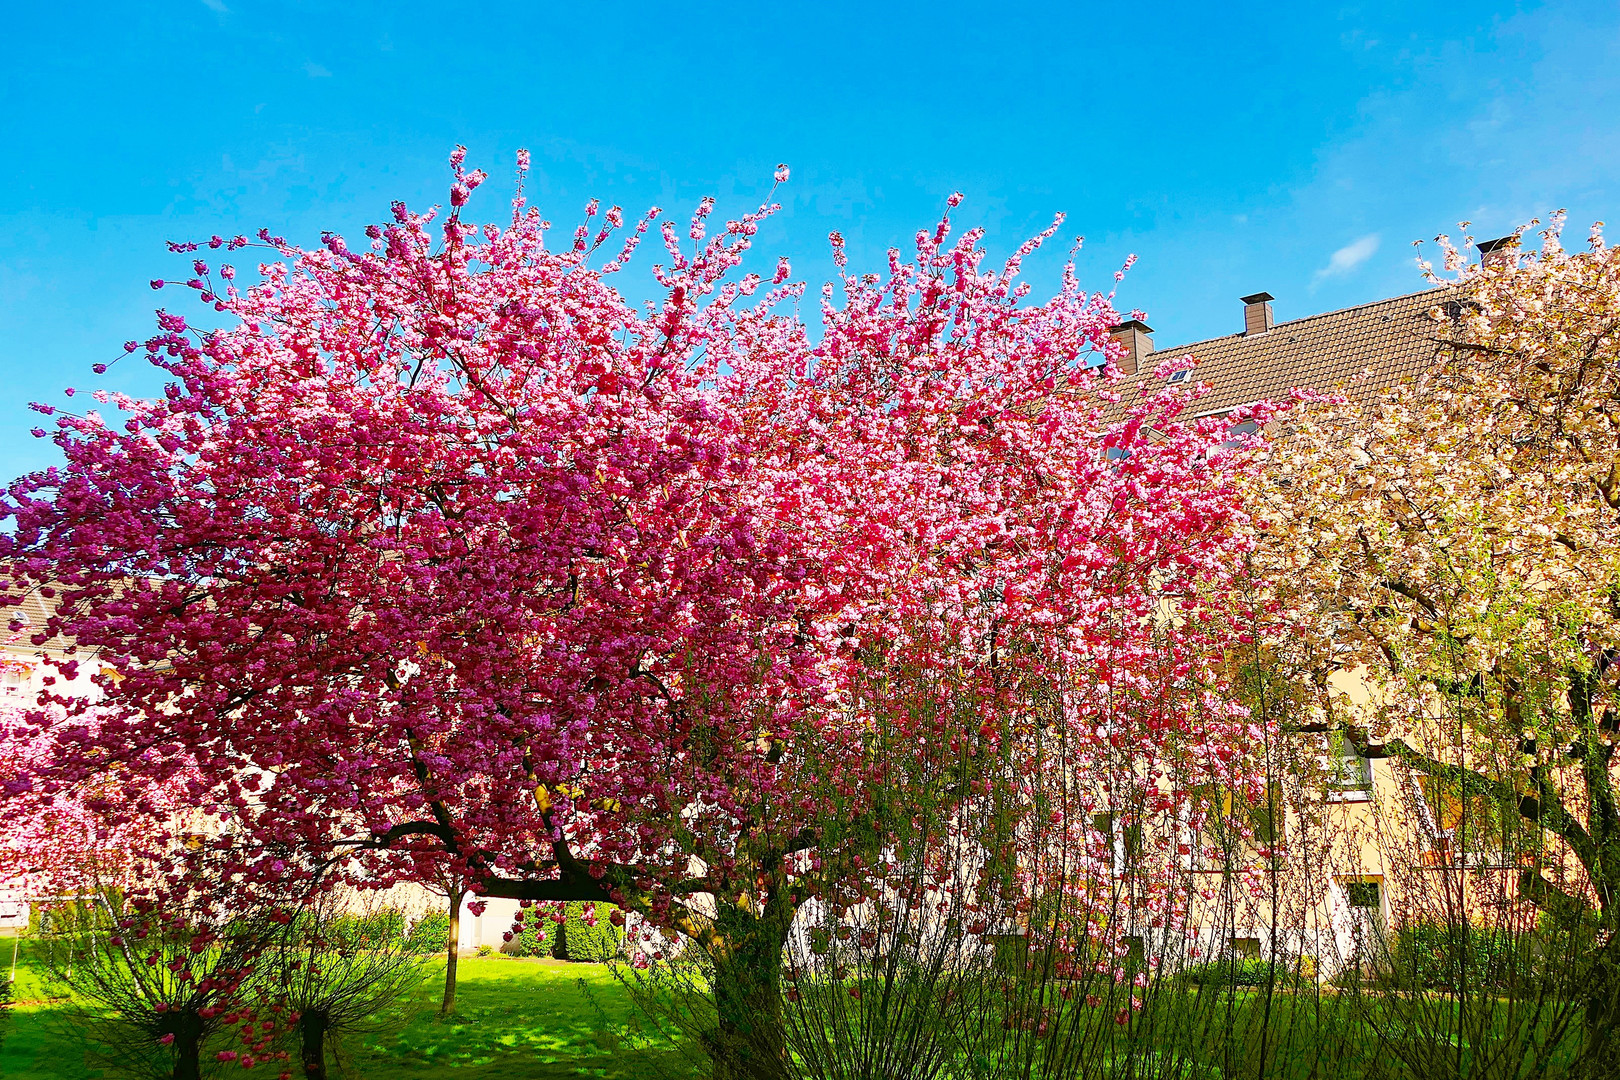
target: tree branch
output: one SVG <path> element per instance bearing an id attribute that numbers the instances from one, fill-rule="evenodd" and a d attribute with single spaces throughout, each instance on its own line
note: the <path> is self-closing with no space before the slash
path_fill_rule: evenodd
<path id="1" fill-rule="evenodd" d="M 1466 794 L 1488 797 L 1517 807 L 1523 817 L 1565 840 L 1588 871 L 1601 874 L 1603 868 L 1598 847 L 1582 824 L 1567 810 L 1542 769 L 1538 767 L 1530 769 L 1531 780 L 1536 786 L 1536 799 L 1527 799 L 1510 783 L 1494 779 L 1467 767 L 1442 762 L 1427 755 L 1398 738 L 1384 743 L 1384 750 L 1422 773 L 1452 781 Z M 1351 741 L 1359 753 L 1368 748 L 1363 734 L 1359 742 Z"/>
<path id="2" fill-rule="evenodd" d="M 361 850 L 386 850 L 399 840 L 412 835 L 429 835 L 437 838 L 450 850 L 455 850 L 455 839 L 453 834 L 438 822 L 413 821 L 395 825 L 367 840 L 353 840 L 337 841 L 334 846 L 346 846 Z"/>
<path id="3" fill-rule="evenodd" d="M 1579 919 L 1589 908 L 1583 900 L 1566 892 L 1554 885 L 1535 869 L 1524 869 L 1519 873 L 1518 884 L 1520 894 L 1537 906 L 1567 919 Z"/>

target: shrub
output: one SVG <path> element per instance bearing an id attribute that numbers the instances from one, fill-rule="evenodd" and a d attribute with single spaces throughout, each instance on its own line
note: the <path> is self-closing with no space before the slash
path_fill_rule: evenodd
<path id="1" fill-rule="evenodd" d="M 565 921 L 554 928 L 552 956 L 575 962 L 605 962 L 620 955 L 621 934 L 608 917 L 614 906 L 603 902 L 595 904 L 596 926 L 592 926 L 584 920 L 586 905 L 582 903 L 568 903 Z"/>
<path id="2" fill-rule="evenodd" d="M 388 947 L 404 937 L 406 921 L 403 911 L 391 908 L 384 908 L 375 911 L 358 914 L 350 913 L 331 917 L 325 928 L 327 932 L 341 935 L 346 940 L 350 940 L 369 948 Z"/>
<path id="3" fill-rule="evenodd" d="M 495 951 L 493 947 L 489 945 L 479 945 L 476 950 L 476 956 L 483 958 L 491 956 Z"/>
<path id="4" fill-rule="evenodd" d="M 253 908 L 222 917 L 201 898 L 177 899 L 161 910 L 127 904 L 115 890 L 101 889 L 83 898 L 54 904 L 42 922 L 42 959 L 47 977 L 70 1000 L 69 1021 L 97 1064 L 109 1067 L 115 1075 L 199 1077 L 220 1046 L 263 1056 L 272 1034 L 252 1024 L 248 1000 L 255 988 L 250 984 L 274 926 L 263 909 Z"/>
<path id="5" fill-rule="evenodd" d="M 442 953 L 447 951 L 450 919 L 447 912 L 435 912 L 426 915 L 415 923 L 407 939 L 407 946 L 412 952 L 422 954 Z"/>
<path id="6" fill-rule="evenodd" d="M 1506 930 L 1426 921 L 1409 922 L 1397 930 L 1393 959 L 1396 978 L 1425 989 L 1458 989 L 1464 986 L 1502 988 L 1529 981 L 1532 975 L 1527 937 Z"/>
<path id="7" fill-rule="evenodd" d="M 397 908 L 383 908 L 367 913 L 359 919 L 359 940 L 365 945 L 371 947 L 385 947 L 401 940 L 405 935 L 406 919 L 403 911 Z"/>
<path id="8" fill-rule="evenodd" d="M 1215 960 L 1192 965 L 1183 970 L 1183 977 L 1190 983 L 1203 986 L 1263 987 L 1271 985 L 1292 987 L 1301 981 L 1302 975 L 1284 962 L 1274 962 L 1251 958 L 1231 960 Z"/>
<path id="9" fill-rule="evenodd" d="M 270 978 L 267 988 L 279 1010 L 295 1018 L 299 1054 L 306 1080 L 326 1080 L 329 1056 L 340 1051 L 339 1043 L 347 1036 L 378 1031 L 398 1018 L 392 1010 L 420 983 L 426 960 L 411 949 L 403 933 L 403 916 L 397 910 L 382 909 L 353 914 L 334 914 L 337 904 L 330 897 L 288 922 L 261 963 L 261 972 Z"/>
<path id="10" fill-rule="evenodd" d="M 527 912 L 522 924 L 522 930 L 502 946 L 501 952 L 517 957 L 547 957 L 553 955 L 555 933 L 548 935 L 545 927 L 550 921 L 533 912 Z"/>

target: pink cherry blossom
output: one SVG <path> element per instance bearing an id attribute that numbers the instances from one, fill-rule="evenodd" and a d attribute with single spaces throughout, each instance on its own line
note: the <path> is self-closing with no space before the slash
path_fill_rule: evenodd
<path id="1" fill-rule="evenodd" d="M 260 279 L 216 299 L 231 323 L 205 330 L 164 312 L 147 354 L 170 380 L 158 398 L 108 394 L 114 416 L 62 413 L 55 420 L 64 466 L 19 480 L 0 499 L 0 556 L 14 590 L 56 590 L 49 628 L 98 658 L 99 703 L 57 695 L 27 717 L 52 747 L 25 775 L 50 790 L 89 789 L 113 767 L 151 791 L 179 791 L 202 817 L 218 881 L 279 888 L 328 867 L 373 886 L 450 874 L 485 893 L 539 900 L 612 899 L 663 925 L 689 926 L 683 882 L 699 860 L 706 892 L 787 897 L 795 881 L 880 872 L 817 839 L 830 797 L 855 809 L 886 764 L 865 751 L 875 724 L 901 724 L 905 738 L 1020 747 L 1042 722 L 1062 724 L 1073 769 L 1127 754 L 1149 775 L 1173 753 L 1205 770 L 1224 769 L 1247 719 L 1222 694 L 1235 574 L 1248 547 L 1234 485 L 1253 455 L 1223 445 L 1231 419 L 1190 419 L 1191 389 L 1120 396 L 1112 369 L 1087 369 L 1118 318 L 1107 295 L 1081 291 L 1071 265 L 1056 296 L 1031 304 L 1018 268 L 1059 223 L 993 265 L 977 228 L 955 237 L 947 217 L 873 275 L 850 270 L 842 236 L 831 237 L 840 278 L 818 292 L 819 327 L 806 326 L 785 259 L 768 284 L 738 273 L 773 204 L 716 226 L 706 199 L 682 232 L 666 223 L 653 300 L 639 306 L 607 284 L 656 215 L 645 216 L 612 263 L 591 261 L 618 221 L 548 244 L 548 221 L 520 205 L 507 225 L 463 221 L 476 182 L 456 149 L 450 212 L 394 210 L 360 251 L 335 238 L 307 250 L 265 233 Z M 936 706 L 896 718 L 873 693 L 872 664 L 942 687 Z M 155 864 L 179 879 L 188 861 L 174 853 Z M 155 805 L 114 808 L 128 822 L 154 815 Z M 1052 698 L 1056 711 L 1038 722 L 1027 703 Z M 949 703 L 979 701 L 965 728 Z"/>

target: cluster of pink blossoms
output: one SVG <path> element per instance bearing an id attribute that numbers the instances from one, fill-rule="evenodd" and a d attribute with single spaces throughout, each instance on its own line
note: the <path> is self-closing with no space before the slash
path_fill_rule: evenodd
<path id="1" fill-rule="evenodd" d="M 64 752 L 76 759 L 86 737 L 93 737 L 95 715 L 81 716 L 76 725 L 64 725 L 64 711 L 54 705 L 29 710 L 19 703 L 0 707 L 0 801 L 5 805 L 6 827 L 0 834 L 0 886 L 32 897 L 75 895 L 98 885 L 128 886 L 146 858 L 163 849 L 186 819 L 181 785 L 153 783 L 142 769 L 116 765 L 81 776 L 77 782 L 62 783 L 56 771 Z"/>
<path id="2" fill-rule="evenodd" d="M 803 323 L 785 259 L 765 278 L 742 267 L 771 205 L 716 226 L 706 199 L 684 233 L 664 220 L 656 301 L 636 306 L 609 285 L 660 216 L 656 209 L 624 231 L 622 211 L 592 206 L 567 242 L 548 245 L 549 223 L 518 198 L 509 224 L 473 224 L 462 216 L 484 174 L 465 171 L 458 151 L 449 214 L 395 209 L 358 250 L 334 234 L 309 251 L 273 237 L 254 283 L 198 257 L 189 288 L 230 324 L 214 330 L 167 311 L 143 350 L 171 379 L 155 399 L 96 395 L 117 411 L 56 414 L 54 436 L 66 463 L 13 484 L 1 502 L 0 556 L 18 587 L 58 589 L 52 626 L 107 668 L 95 724 L 70 700 L 52 726 L 57 751 L 35 781 L 84 785 L 114 762 L 208 810 L 228 881 L 279 883 L 350 853 L 372 885 L 450 871 L 495 893 L 542 900 L 578 896 L 583 882 L 662 917 L 697 858 L 715 891 L 818 862 L 762 864 L 757 852 L 800 852 L 832 785 L 854 807 L 876 762 L 865 751 L 873 659 L 981 702 L 982 721 L 960 733 L 918 722 L 917 739 L 1019 740 L 1035 687 L 1061 685 L 1072 767 L 1127 757 L 1147 776 L 1173 753 L 1210 771 L 1226 767 L 1246 721 L 1219 692 L 1234 574 L 1245 548 L 1234 484 L 1251 455 L 1222 446 L 1229 421 L 1184 419 L 1187 394 L 1173 390 L 1122 399 L 1087 358 L 1112 351 L 1110 297 L 1081 291 L 1070 265 L 1057 296 L 1033 304 L 1019 266 L 1058 225 L 992 266 L 976 229 L 954 238 L 948 216 L 874 275 L 846 270 L 821 292 L 819 331 Z"/>

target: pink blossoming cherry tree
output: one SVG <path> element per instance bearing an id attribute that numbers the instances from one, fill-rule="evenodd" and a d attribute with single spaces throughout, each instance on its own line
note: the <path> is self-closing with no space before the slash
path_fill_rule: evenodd
<path id="1" fill-rule="evenodd" d="M 1186 394 L 1112 392 L 1110 299 L 1080 291 L 1071 263 L 1056 296 L 1034 304 L 1018 272 L 1056 224 L 999 267 L 987 265 L 979 229 L 953 239 L 949 215 L 876 274 L 846 271 L 841 238 L 831 238 L 841 279 L 821 289 L 819 332 L 806 325 L 786 259 L 764 279 L 742 264 L 772 205 L 715 228 L 705 199 L 683 235 L 664 220 L 654 301 L 637 306 L 611 285 L 660 214 L 633 223 L 593 202 L 564 244 L 519 194 L 508 224 L 473 225 L 463 214 L 484 174 L 465 170 L 458 150 L 448 214 L 395 208 L 358 251 L 334 234 L 309 251 L 261 233 L 268 254 L 252 285 L 199 256 L 189 286 L 217 330 L 165 310 L 144 353 L 170 377 L 160 398 L 94 394 L 108 412 L 56 413 L 54 438 L 66 461 L 9 487 L 0 553 L 18 589 L 53 589 L 52 625 L 105 667 L 97 724 L 64 699 L 53 758 L 34 779 L 68 791 L 117 762 L 153 783 L 177 782 L 213 820 L 211 858 L 226 857 L 224 888 L 282 887 L 324 869 L 375 886 L 451 873 L 485 895 L 537 901 L 608 900 L 688 937 L 714 964 L 720 1056 L 747 1016 L 777 1008 L 782 947 L 800 903 L 858 883 L 882 845 L 882 815 L 862 801 L 869 779 L 888 768 L 869 735 L 952 742 L 969 762 L 1015 758 L 1038 726 L 1062 725 L 1076 771 L 1094 747 L 1152 777 L 1170 760 L 1229 770 L 1247 720 L 1228 705 L 1218 661 L 1234 639 L 1226 611 L 1245 543 L 1234 483 L 1253 455 L 1222 444 L 1229 421 L 1186 419 Z M 945 799 L 983 794 L 987 781 L 965 773 Z M 249 245 L 213 238 L 221 258 Z"/>

